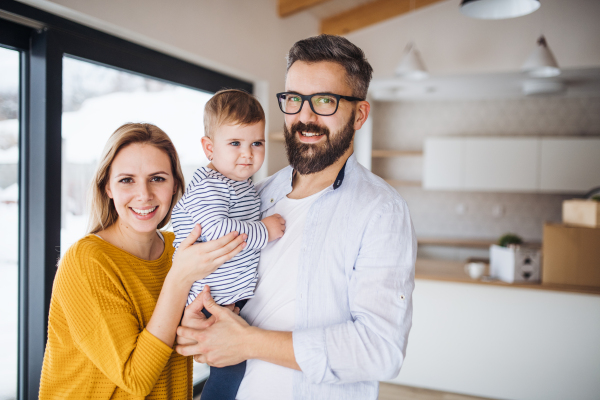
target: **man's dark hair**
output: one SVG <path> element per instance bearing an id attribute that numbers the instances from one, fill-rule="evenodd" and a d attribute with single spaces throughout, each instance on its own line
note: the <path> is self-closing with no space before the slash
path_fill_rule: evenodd
<path id="1" fill-rule="evenodd" d="M 358 47 L 345 38 L 340 36 L 322 34 L 316 36 L 301 40 L 295 43 L 290 50 L 287 56 L 287 71 L 297 61 L 303 61 L 309 63 L 324 61 L 334 62 L 343 66 L 346 71 L 346 77 L 348 85 L 352 88 L 352 96 L 365 99 L 372 76 L 373 69 L 367 60 L 363 51 Z"/>

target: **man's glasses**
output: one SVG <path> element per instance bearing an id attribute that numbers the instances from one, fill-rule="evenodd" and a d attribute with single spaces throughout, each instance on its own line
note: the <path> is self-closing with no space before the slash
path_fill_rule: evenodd
<path id="1" fill-rule="evenodd" d="M 300 112 L 305 101 L 309 102 L 310 107 L 315 114 L 323 116 L 329 116 L 335 114 L 338 108 L 340 99 L 343 99 L 349 101 L 362 101 L 365 99 L 328 93 L 320 93 L 309 95 L 303 95 L 295 93 L 285 92 L 276 94 L 281 111 L 286 114 L 296 114 Z"/>

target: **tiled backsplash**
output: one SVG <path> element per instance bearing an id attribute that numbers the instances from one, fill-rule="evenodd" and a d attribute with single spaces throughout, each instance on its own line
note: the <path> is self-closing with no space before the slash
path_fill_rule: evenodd
<path id="1" fill-rule="evenodd" d="M 473 101 L 387 102 L 375 102 L 373 109 L 374 132 L 373 149 L 422 150 L 424 138 L 434 136 L 501 136 L 505 135 L 542 136 L 600 135 L 600 98 L 537 97 L 520 99 Z M 575 196 L 567 194 L 543 194 L 429 191 L 416 187 L 399 187 L 398 192 L 408 201 L 417 234 L 422 237 L 495 238 L 507 232 L 519 234 L 527 240 L 541 241 L 543 222 L 548 221 L 560 222 L 562 201 Z M 420 180 L 422 173 L 422 157 L 404 157 L 389 159 L 374 159 L 372 168 L 375 173 L 386 178 L 402 180 Z"/>

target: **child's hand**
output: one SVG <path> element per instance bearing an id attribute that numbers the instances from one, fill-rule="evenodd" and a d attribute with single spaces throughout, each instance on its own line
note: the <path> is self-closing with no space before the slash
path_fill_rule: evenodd
<path id="1" fill-rule="evenodd" d="M 265 224 L 268 232 L 268 240 L 269 242 L 273 241 L 282 237 L 285 231 L 285 220 L 278 213 L 273 215 L 265 218 L 261 221 Z"/>

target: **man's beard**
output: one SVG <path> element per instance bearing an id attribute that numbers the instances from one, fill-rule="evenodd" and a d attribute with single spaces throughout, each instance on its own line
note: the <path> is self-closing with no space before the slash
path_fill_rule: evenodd
<path id="1" fill-rule="evenodd" d="M 300 174 L 305 175 L 316 173 L 321 171 L 330 166 L 340 159 L 351 146 L 355 131 L 354 126 L 355 111 L 353 111 L 346 125 L 332 137 L 328 128 L 312 123 L 305 124 L 301 122 L 297 122 L 293 124 L 290 131 L 284 122 L 284 130 L 285 146 L 288 160 L 291 166 Z M 323 142 L 312 144 L 300 142 L 296 135 L 302 132 L 309 132 L 317 134 L 322 134 L 326 137 Z"/>

